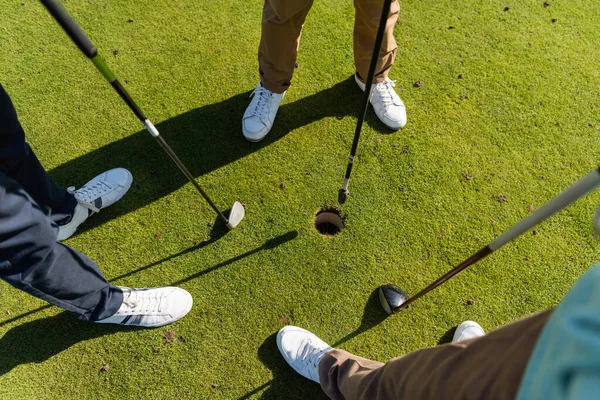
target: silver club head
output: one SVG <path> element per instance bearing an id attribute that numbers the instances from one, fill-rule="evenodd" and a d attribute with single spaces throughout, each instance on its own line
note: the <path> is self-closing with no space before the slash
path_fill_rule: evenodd
<path id="1" fill-rule="evenodd" d="M 234 229 L 241 221 L 244 218 L 245 214 L 245 210 L 242 204 L 236 201 L 233 205 L 229 214 L 227 226 L 230 229 Z"/>

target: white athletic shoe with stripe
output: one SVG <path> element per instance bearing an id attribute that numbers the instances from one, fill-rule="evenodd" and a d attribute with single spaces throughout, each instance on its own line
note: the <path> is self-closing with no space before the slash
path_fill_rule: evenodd
<path id="1" fill-rule="evenodd" d="M 76 230 L 90 215 L 110 206 L 122 198 L 131 186 L 133 179 L 132 175 L 127 169 L 121 168 L 116 168 L 105 172 L 95 177 L 77 190 L 73 187 L 66 189 L 75 196 L 77 203 L 73 216 L 70 221 L 66 224 L 59 226 L 58 241 L 65 240 L 74 234 Z"/>
<path id="2" fill-rule="evenodd" d="M 117 312 L 111 317 L 94 322 L 146 327 L 158 327 L 166 325 L 183 318 L 191 309 L 193 302 L 192 296 L 186 290 L 175 287 L 165 287 L 141 289 L 136 289 L 121 287 L 123 294 L 123 303 Z"/>

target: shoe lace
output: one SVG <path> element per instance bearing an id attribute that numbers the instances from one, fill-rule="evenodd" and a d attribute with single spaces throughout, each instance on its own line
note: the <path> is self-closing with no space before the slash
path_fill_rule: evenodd
<path id="1" fill-rule="evenodd" d="M 254 107 L 252 111 L 252 115 L 258 117 L 262 120 L 267 117 L 269 112 L 270 108 L 272 92 L 260 85 L 251 93 L 250 98 L 254 96 L 258 96 Z"/>
<path id="2" fill-rule="evenodd" d="M 396 94 L 393 88 L 396 86 L 395 83 L 397 81 L 393 81 L 388 78 L 384 81 L 376 84 L 375 89 L 378 93 L 384 105 L 386 106 L 394 104 L 394 98 Z"/>
<path id="3" fill-rule="evenodd" d="M 316 351 L 315 350 L 316 347 L 312 339 L 307 339 L 300 353 L 300 357 L 299 358 L 304 364 L 313 368 L 317 368 L 319 363 L 326 351 L 323 349 Z"/>
<path id="4" fill-rule="evenodd" d="M 111 186 L 100 180 L 91 185 L 86 185 L 76 190 L 75 191 L 75 187 L 72 186 L 67 189 L 68 192 L 74 195 L 77 201 L 85 206 L 95 212 L 99 212 L 99 210 L 94 204 L 94 202 L 97 198 L 102 196 L 107 191 L 111 190 Z"/>
<path id="5" fill-rule="evenodd" d="M 123 301 L 122 305 L 125 309 L 123 312 L 127 314 L 140 314 L 152 312 L 161 311 L 161 305 L 164 295 L 161 291 L 153 291 L 147 292 L 136 290 L 130 290 L 126 292 L 124 291 Z"/>

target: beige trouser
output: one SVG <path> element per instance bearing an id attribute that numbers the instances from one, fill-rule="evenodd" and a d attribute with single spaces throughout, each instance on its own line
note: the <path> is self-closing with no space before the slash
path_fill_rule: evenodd
<path id="1" fill-rule="evenodd" d="M 259 68 L 262 85 L 269 90 L 276 93 L 282 93 L 290 86 L 296 62 L 301 32 L 306 17 L 314 0 L 265 0 L 262 21 L 262 34 L 258 52 Z M 363 82 L 367 76 L 383 5 L 383 0 L 354 0 L 355 14 L 354 35 L 354 58 L 356 71 Z M 398 17 L 399 9 L 398 1 L 394 0 L 391 5 L 390 14 L 388 18 L 384 37 L 375 73 L 375 82 L 381 82 L 385 79 L 394 61 L 397 48 L 393 33 L 393 29 Z"/>
<path id="2" fill-rule="evenodd" d="M 325 355 L 319 365 L 321 387 L 331 399 L 367 399 L 371 400 L 386 399 L 514 399 L 529 358 L 539 335 L 552 310 L 547 311 L 524 319 L 498 329 L 482 337 L 458 343 L 452 343 L 436 347 L 419 350 L 402 357 L 391 360 L 385 364 L 364 359 L 341 350 L 333 350 Z"/>

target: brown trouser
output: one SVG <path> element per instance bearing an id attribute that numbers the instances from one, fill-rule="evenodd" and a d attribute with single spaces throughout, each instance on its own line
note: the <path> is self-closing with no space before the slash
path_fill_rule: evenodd
<path id="1" fill-rule="evenodd" d="M 334 350 L 326 354 L 320 362 L 319 371 L 321 385 L 326 394 L 332 399 L 469 399 L 514 399 L 529 358 L 539 335 L 552 310 L 547 311 L 524 319 L 498 329 L 480 338 L 419 350 L 402 357 L 394 359 L 385 364 L 360 358 L 342 350 Z"/>
<path id="2" fill-rule="evenodd" d="M 306 17 L 314 0 L 265 0 L 262 21 L 262 34 L 258 52 L 259 68 L 262 85 L 269 90 L 276 93 L 282 93 L 290 86 L 295 66 L 301 32 Z M 363 82 L 367 76 L 383 5 L 383 0 L 354 0 L 355 13 L 354 36 L 354 58 L 356 71 Z M 391 5 L 390 14 L 387 21 L 386 29 L 376 69 L 374 82 L 384 81 L 395 59 L 397 47 L 393 34 L 393 29 L 398 17 L 399 9 L 398 1 L 394 0 Z"/>

